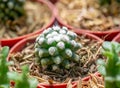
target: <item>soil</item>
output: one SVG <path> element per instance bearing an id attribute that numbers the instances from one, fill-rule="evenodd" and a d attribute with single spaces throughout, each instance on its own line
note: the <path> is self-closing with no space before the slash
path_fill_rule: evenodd
<path id="1" fill-rule="evenodd" d="M 77 63 L 73 63 L 76 65 L 72 65 L 74 66 L 69 70 L 60 69 L 62 70 L 55 72 L 45 70 L 44 71 L 38 63 L 36 63 L 35 58 L 36 60 L 34 49 L 34 43 L 30 44 L 32 43 L 27 43 L 25 47 L 24 47 L 22 51 L 15 53 L 11 54 L 10 57 L 11 61 L 15 62 L 14 63 L 10 68 L 11 71 L 16 71 L 21 72 L 20 66 L 21 67 L 23 65 L 29 65 L 30 72 L 30 76 L 32 76 L 36 78 L 41 82 L 50 83 L 59 83 L 63 82 L 65 83 L 69 81 L 71 79 L 73 80 L 71 81 L 78 80 L 78 77 L 84 77 L 88 75 L 89 73 L 93 73 L 97 71 L 97 69 L 96 60 L 99 58 L 105 59 L 104 58 L 101 54 L 100 52 L 101 46 L 101 42 L 99 42 L 95 40 L 86 38 L 83 34 L 82 36 L 78 36 L 78 39 L 77 37 L 76 41 L 81 43 L 83 47 L 78 50 L 77 53 L 81 56 L 80 61 L 80 62 L 76 64 Z"/>
<path id="2" fill-rule="evenodd" d="M 76 28 L 87 30 L 96 31 L 105 31 L 110 30 L 114 28 L 114 29 L 118 29 L 120 26 L 120 5 L 113 0 L 113 2 L 109 7 L 108 5 L 104 6 L 102 4 L 102 7 L 99 3 L 100 0 L 58 0 L 56 4 L 56 6 L 58 9 L 58 13 L 63 22 Z"/>
<path id="3" fill-rule="evenodd" d="M 90 78 L 91 77 L 88 81 L 82 81 L 82 79 L 80 77 L 78 83 L 77 82 L 77 87 L 75 88 L 94 88 L 92 87 L 99 88 L 105 88 L 104 85 L 104 80 L 102 76 L 99 76 L 94 74 L 90 74 Z M 66 87 L 69 88 L 71 87 Z M 70 84 L 69 83 L 69 85 L 70 85 Z"/>
<path id="4" fill-rule="evenodd" d="M 26 17 L 23 17 L 18 20 L 13 22 L 11 26 L 10 24 L 10 27 L 6 26 L 7 25 L 0 24 L 0 40 L 1 38 L 5 39 L 8 39 L 13 38 L 27 34 L 34 32 L 41 28 L 47 24 L 48 24 L 50 19 L 51 19 L 52 13 L 48 6 L 44 4 L 38 2 L 27 0 L 26 1 L 25 6 L 24 6 L 26 13 Z"/>

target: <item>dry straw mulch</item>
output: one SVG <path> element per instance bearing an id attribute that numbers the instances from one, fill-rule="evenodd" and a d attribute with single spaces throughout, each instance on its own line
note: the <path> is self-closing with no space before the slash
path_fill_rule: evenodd
<path id="1" fill-rule="evenodd" d="M 35 60 L 36 59 L 34 49 L 34 43 L 27 43 L 25 47 L 24 47 L 22 51 L 15 53 L 11 54 L 10 58 L 14 63 L 10 68 L 11 71 L 16 71 L 21 72 L 20 66 L 21 67 L 23 65 L 29 65 L 30 72 L 30 76 L 37 78 L 40 81 L 38 82 L 52 83 L 50 84 L 55 83 L 66 83 L 71 79 L 73 80 L 71 81 L 78 80 L 78 77 L 82 77 L 82 78 L 86 76 L 90 73 L 93 73 L 97 71 L 96 59 L 97 60 L 99 58 L 103 58 L 103 57 L 100 52 L 101 44 L 101 42 L 91 39 L 86 38 L 84 35 L 80 36 L 75 40 L 81 43 L 83 47 L 76 52 L 81 56 L 80 61 L 79 63 L 75 64 L 75 63 L 70 65 L 74 65 L 73 66 L 70 70 L 66 70 L 60 69 L 59 71 L 55 72 L 54 72 L 47 70 L 43 70 Z"/>
<path id="2" fill-rule="evenodd" d="M 73 88 L 73 87 L 76 88 L 104 88 L 104 80 L 102 76 L 99 76 L 95 74 L 90 74 L 89 77 L 90 75 L 90 79 L 86 80 L 87 81 L 83 81 L 80 77 L 79 80 L 77 82 L 77 86 L 75 87 L 75 85 L 72 85 L 71 79 L 67 84 L 67 87 L 65 88 Z"/>
<path id="3" fill-rule="evenodd" d="M 38 30 L 49 23 L 52 16 L 52 12 L 48 6 L 42 3 L 41 3 L 34 1 L 30 0 L 26 0 L 25 6 L 24 6 L 26 13 L 26 17 L 23 17 L 18 20 L 14 21 L 9 27 L 2 24 L 0 24 L 0 40 L 1 38 L 5 39 L 8 39 L 17 37 L 31 33 L 32 33 Z"/>
<path id="4" fill-rule="evenodd" d="M 114 2 L 110 7 L 106 6 L 100 6 L 99 1 L 101 0 L 58 0 L 57 4 L 56 2 L 56 7 L 58 8 L 60 19 L 61 17 L 62 21 L 76 28 L 80 28 L 85 30 L 88 29 L 86 30 L 97 31 L 104 31 L 109 30 L 113 28 L 114 28 L 118 29 L 116 28 L 120 27 L 120 5 L 118 3 Z"/>

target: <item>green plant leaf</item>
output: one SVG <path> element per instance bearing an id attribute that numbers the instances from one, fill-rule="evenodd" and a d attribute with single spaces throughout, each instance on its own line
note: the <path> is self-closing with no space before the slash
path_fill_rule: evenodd
<path id="1" fill-rule="evenodd" d="M 116 84 L 118 88 L 120 88 L 120 75 L 116 76 Z"/>
<path id="2" fill-rule="evenodd" d="M 106 51 L 102 53 L 104 54 L 103 55 L 107 57 L 108 59 L 112 59 L 114 56 L 114 54 L 112 52 Z"/>
<path id="3" fill-rule="evenodd" d="M 10 88 L 9 84 L 4 84 L 6 85 L 2 84 L 4 85 L 0 85 L 0 88 Z"/>
<path id="4" fill-rule="evenodd" d="M 1 53 L 2 53 L 2 57 L 5 58 L 7 58 L 9 51 L 9 47 L 5 46 L 4 48 L 3 46 Z"/>
<path id="5" fill-rule="evenodd" d="M 105 77 L 105 81 L 108 81 L 112 83 L 115 82 L 116 78 L 115 80 L 115 77 L 107 76 Z"/>
<path id="6" fill-rule="evenodd" d="M 97 60 L 97 62 L 98 66 L 99 64 L 98 68 L 97 68 L 100 73 L 105 76 L 106 75 L 105 66 L 105 62 L 102 60 L 101 59 Z"/>
<path id="7" fill-rule="evenodd" d="M 8 65 L 7 59 L 6 61 L 9 51 L 9 47 L 5 46 L 4 48 L 3 46 L 0 52 L 0 79 L 3 79 L 1 80 L 0 81 L 0 85 L 8 85 L 10 80 L 8 78 L 7 73 L 9 72 Z"/>
<path id="8" fill-rule="evenodd" d="M 116 77 L 116 81 L 120 82 L 120 75 L 117 75 Z"/>
<path id="9" fill-rule="evenodd" d="M 111 42 L 112 44 L 112 48 L 113 46 L 115 50 L 118 54 L 120 51 L 120 44 L 116 42 Z"/>
<path id="10" fill-rule="evenodd" d="M 116 64 L 116 66 L 120 66 L 120 59 Z"/>
<path id="11" fill-rule="evenodd" d="M 9 79 L 12 80 L 16 81 L 20 79 L 20 77 L 19 77 L 17 72 L 8 72 L 7 74 Z"/>
<path id="12" fill-rule="evenodd" d="M 97 64 L 101 65 L 98 67 L 98 70 L 105 78 L 104 77 L 105 81 L 105 88 L 120 88 L 120 75 L 119 77 L 120 73 L 120 59 L 119 55 L 120 51 L 120 44 L 116 42 L 110 42 L 106 41 L 108 42 L 104 42 L 102 46 L 103 47 L 102 50 L 102 54 L 107 57 L 106 63 L 100 60 L 99 60 Z"/>
<path id="13" fill-rule="evenodd" d="M 99 67 L 98 65 L 98 70 L 101 74 L 105 76 L 106 74 L 105 67 L 101 65 Z"/>
<path id="14" fill-rule="evenodd" d="M 39 83 L 37 79 L 33 78 L 31 78 L 29 79 L 30 87 L 31 88 L 37 88 L 37 84 Z"/>
<path id="15" fill-rule="evenodd" d="M 99 65 L 105 66 L 105 62 L 101 59 L 98 59 L 97 62 L 98 66 Z"/>
<path id="16" fill-rule="evenodd" d="M 111 42 L 105 41 L 104 43 L 103 41 L 102 48 L 107 51 L 111 51 L 112 50 L 112 46 Z"/>

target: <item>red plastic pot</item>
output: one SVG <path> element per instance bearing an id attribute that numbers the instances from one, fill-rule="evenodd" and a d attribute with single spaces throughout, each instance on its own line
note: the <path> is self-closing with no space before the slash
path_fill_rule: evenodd
<path id="1" fill-rule="evenodd" d="M 52 25 L 53 25 L 55 18 L 54 14 L 53 13 L 54 12 L 53 9 L 54 8 L 53 4 L 46 0 L 34 0 L 38 2 L 38 3 L 42 3 L 47 5 L 51 11 L 52 13 L 52 16 L 49 23 L 48 24 L 43 26 L 43 27 L 36 31 L 32 33 L 27 34 L 22 36 L 10 39 L 1 39 L 1 42 L 2 46 L 7 46 L 11 47 L 19 41 L 27 37 L 29 37 L 34 35 L 40 33 L 40 30 L 42 30 Z"/>
<path id="2" fill-rule="evenodd" d="M 120 42 L 120 33 L 114 37 L 112 41 Z"/>
<path id="3" fill-rule="evenodd" d="M 48 85 L 40 83 L 40 85 L 39 83 L 37 88 L 66 88 L 67 84 L 67 83 L 58 84 Z M 90 77 L 92 76 L 89 76 L 85 77 L 81 80 L 83 81 L 87 81 L 92 78 Z M 72 87 L 75 88 L 77 88 L 77 85 L 78 81 L 76 81 L 72 83 Z M 97 72 L 93 74 L 97 75 L 96 76 L 100 77 L 101 75 L 101 74 Z"/>
<path id="4" fill-rule="evenodd" d="M 101 39 L 111 41 L 119 32 L 120 34 L 120 28 L 111 29 L 107 31 L 91 31 L 88 29 L 82 29 L 76 28 L 68 24 L 67 24 L 64 22 L 63 21 L 61 17 L 59 15 L 57 7 L 55 8 L 55 12 L 54 12 L 57 19 L 60 25 L 63 25 L 71 29 L 75 30 L 84 31 L 82 32 L 87 33 L 85 32 L 93 34 L 95 35 L 101 38 Z M 57 1 L 55 0 L 51 0 L 56 2 L 54 2 L 55 4 L 58 0 Z"/>
<path id="5" fill-rule="evenodd" d="M 39 83 L 37 86 L 37 88 L 66 88 L 67 84 L 68 83 L 57 84 L 51 85 Z M 88 77 L 85 77 L 81 80 L 83 81 L 87 81 L 91 79 L 91 76 L 86 76 Z M 75 88 L 77 88 L 77 85 L 78 81 L 76 81 L 72 83 L 72 87 Z M 101 74 L 97 72 L 93 74 L 97 75 L 95 76 L 101 77 Z M 11 82 L 11 85 L 14 86 L 16 84 L 13 82 Z"/>
<path id="6" fill-rule="evenodd" d="M 7 57 L 8 62 L 10 60 L 9 56 L 10 56 L 10 54 L 18 52 L 22 50 L 26 44 L 27 42 L 31 43 L 35 42 L 35 40 L 38 35 L 35 35 L 35 36 L 28 38 L 26 38 L 20 41 L 11 48 L 8 58 Z M 42 88 L 42 86 L 45 86 L 43 88 L 45 87 L 46 88 L 66 88 L 67 84 L 68 83 L 55 84 L 51 84 L 53 85 L 47 84 L 39 83 L 37 88 Z M 85 38 L 93 39 L 99 42 L 103 42 L 103 40 L 102 40 L 98 37 L 94 35 L 88 33 L 84 33 L 80 31 L 74 31 L 79 35 L 84 35 L 87 37 Z M 72 88 L 76 88 L 77 84 L 76 80 L 74 83 L 73 81 L 73 85 L 74 87 Z M 87 81 L 89 78 L 90 78 L 89 76 L 84 78 L 82 79 Z M 40 33 L 42 32 L 41 30 Z"/>
<path id="7" fill-rule="evenodd" d="M 50 1 L 54 4 L 59 0 L 48 0 Z"/>

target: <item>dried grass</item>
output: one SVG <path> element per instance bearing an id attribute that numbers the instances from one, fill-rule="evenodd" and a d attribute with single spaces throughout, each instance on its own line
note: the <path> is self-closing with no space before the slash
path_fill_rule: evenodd
<path id="1" fill-rule="evenodd" d="M 111 6 L 107 7 L 109 6 L 100 6 L 99 2 L 98 1 L 100 0 L 59 0 L 56 4 L 57 7 L 59 11 L 59 16 L 61 17 L 62 21 L 76 28 L 80 28 L 85 30 L 88 29 L 86 30 L 97 31 L 104 31 L 109 30 L 113 28 L 116 28 L 120 26 L 120 12 L 119 8 L 120 10 L 120 5 L 114 2 Z"/>

